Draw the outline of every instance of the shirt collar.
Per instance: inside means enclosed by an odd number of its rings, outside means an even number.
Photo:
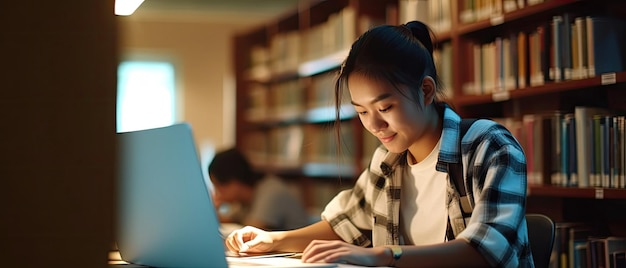
[[[444,104],[445,109],[444,109],[442,133],[441,144],[438,161],[448,163],[461,163],[461,153],[459,144],[460,136],[460,125],[461,119],[459,115],[455,112],[446,104]]]

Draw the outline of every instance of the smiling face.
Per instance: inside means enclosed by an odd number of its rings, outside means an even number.
[[[352,103],[364,127],[372,134],[377,137],[388,150],[395,153],[399,153],[408,149],[417,161],[421,160],[422,151],[429,153],[437,142],[439,135],[436,131],[438,118],[436,111],[430,104],[432,103],[434,90],[427,90],[434,86],[431,78],[426,77],[422,86],[425,90],[420,90],[421,99],[426,102],[419,102],[409,99],[409,94],[401,94],[396,88],[385,82],[369,78],[359,73],[352,73],[348,79],[348,89],[350,93]]]

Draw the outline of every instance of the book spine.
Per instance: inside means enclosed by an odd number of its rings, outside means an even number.
[[[528,73],[527,69],[528,59],[528,52],[527,34],[524,32],[519,32],[517,36],[518,68],[518,74],[517,72],[518,80],[518,88],[525,88],[528,83]]]
[[[539,55],[540,53],[539,59],[540,71],[543,76],[543,81],[545,82],[552,81],[552,78],[550,76],[551,56],[555,51],[552,46],[552,37],[551,39],[552,32],[552,28],[548,21],[538,27],[538,29],[540,40],[540,50]]]
[[[591,163],[592,163],[590,171],[591,177],[590,182],[590,186],[595,187],[600,187],[601,185],[602,156],[603,147],[601,146],[602,142],[601,117],[595,114],[592,118],[592,154],[591,152],[592,159]]]
[[[561,153],[561,174],[554,184],[562,186],[566,186],[570,185],[569,160],[570,149],[569,146],[569,133],[568,133],[570,125],[569,119],[569,115],[565,115],[561,120],[561,141],[560,145]]]
[[[560,51],[562,52],[561,58],[562,62],[561,68],[562,66],[561,80],[572,80],[572,59],[571,36],[571,29],[570,14],[566,13],[562,15],[561,30],[561,47]]]
[[[575,107],[576,140],[577,154],[577,169],[578,183],[579,187],[588,187],[590,180],[588,164],[590,151],[590,146],[588,140],[590,129],[591,125],[588,118],[587,111],[584,107]]]
[[[618,188],[618,173],[619,151],[619,144],[617,126],[617,116],[610,116],[610,134],[609,139],[610,139],[609,143],[610,155],[610,170],[609,168],[610,176],[610,186],[608,187],[614,188]]]
[[[626,134],[624,128],[625,123],[626,125],[626,117],[620,115],[617,119],[618,124],[619,142],[619,173],[619,177],[618,188],[626,188]]]
[[[575,119],[574,114],[570,114],[568,121],[569,121],[568,129],[569,151],[569,185],[574,186],[579,186],[578,167],[578,162],[577,157],[578,153],[577,148],[578,143],[577,142],[576,120]]]
[[[590,16],[586,16],[588,17],[585,17],[585,21],[587,32],[586,40],[587,44],[587,66],[588,76],[591,77],[595,76],[595,63],[594,50],[595,52],[594,40],[593,35],[594,37],[594,24],[593,20]]]
[[[553,16],[552,23],[552,30],[551,34],[552,38],[552,45],[553,55],[551,68],[550,72],[550,76],[551,80],[556,81],[561,81],[562,79],[561,73],[563,69],[562,62],[562,50],[561,52],[562,44],[562,31],[563,17],[559,15]]]
[[[601,124],[602,130],[601,128],[602,138],[601,136],[602,142],[602,157],[601,161],[602,167],[602,180],[601,186],[607,188],[611,186],[610,177],[610,166],[611,160],[610,137],[610,127],[611,129],[610,123],[611,121],[609,116],[605,116],[600,119],[602,120]]]
[[[577,32],[576,41],[578,49],[577,51],[578,59],[578,67],[577,65],[578,72],[578,76],[581,80],[588,77],[588,69],[587,71],[588,63],[588,59],[587,40],[586,42],[587,36],[587,29],[585,19],[584,17],[578,17],[574,20],[577,27]]]

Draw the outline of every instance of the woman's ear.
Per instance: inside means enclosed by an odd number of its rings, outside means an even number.
[[[427,106],[433,103],[435,98],[436,92],[436,86],[435,82],[433,78],[429,76],[427,76],[423,79],[422,84],[422,88],[424,99],[423,98],[424,104],[424,106]]]

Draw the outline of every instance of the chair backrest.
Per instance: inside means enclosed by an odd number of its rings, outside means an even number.
[[[529,240],[535,266],[538,268],[548,267],[550,262],[550,257],[551,255],[555,237],[555,226],[554,221],[545,215],[539,214],[527,214],[526,216]]]

